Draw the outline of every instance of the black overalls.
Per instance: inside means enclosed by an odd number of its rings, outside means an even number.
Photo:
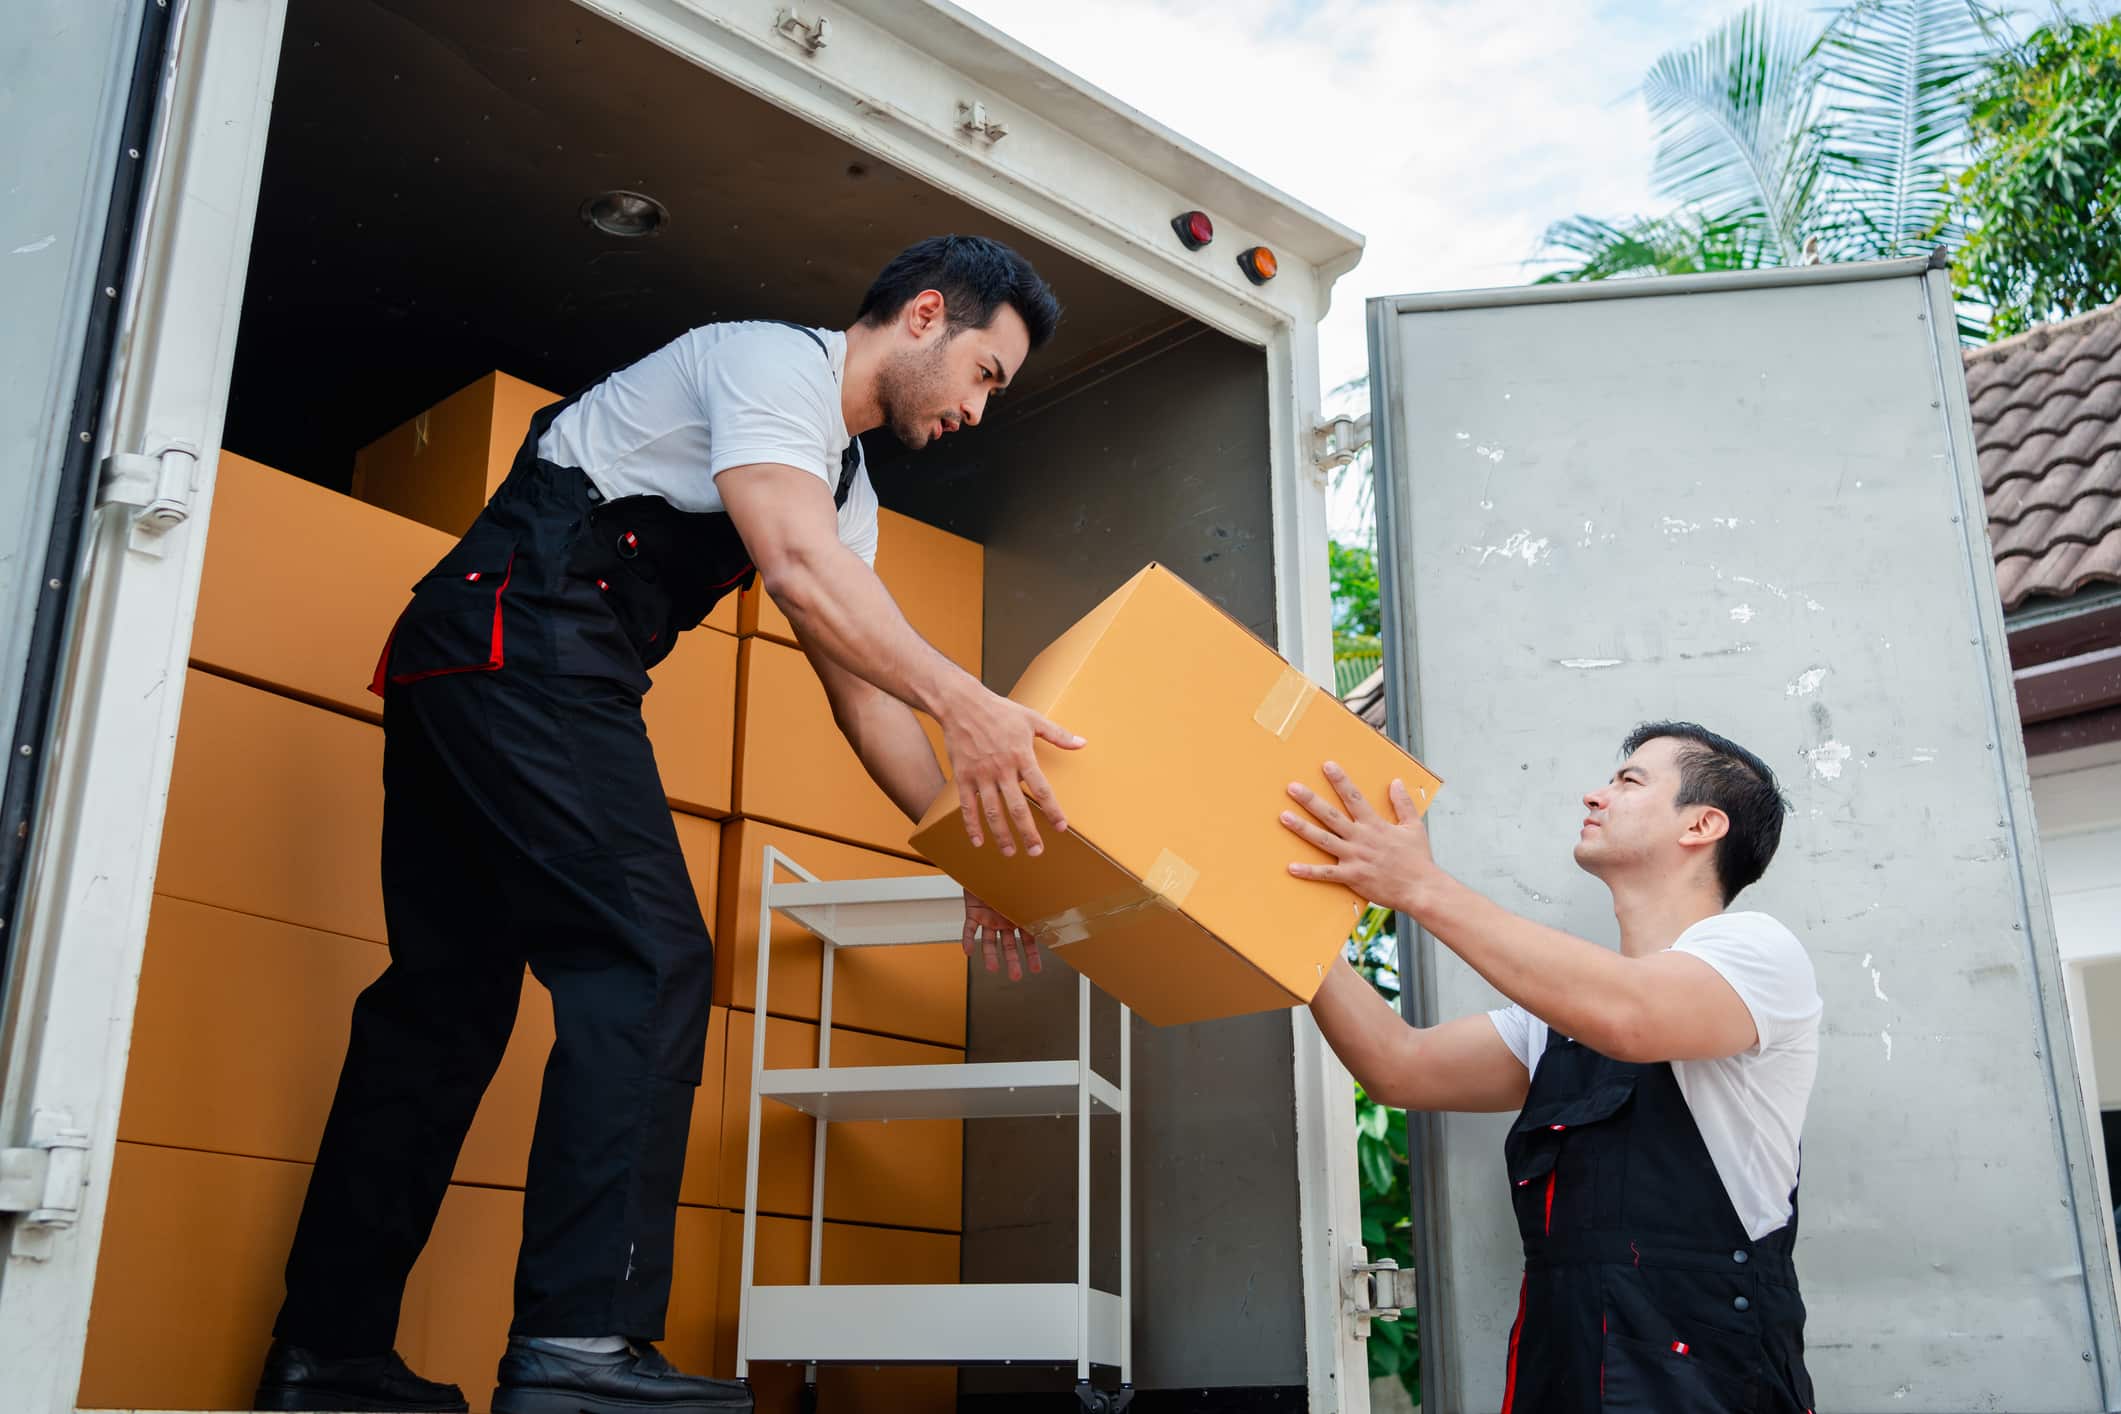
[[[1804,1309],[1791,1256],[1797,1229],[1794,1189],[1790,1223],[1757,1241],[1748,1239],[1668,1063],[1623,1065],[1553,1031],[1504,1150],[1526,1260],[1519,1315],[1510,1340],[1504,1414],[1550,1414],[1554,1411],[1643,1410],[1666,1414],[1705,1414],[1709,1411],[1810,1411],[1813,1391],[1803,1360]]]
[[[537,442],[578,395],[537,413],[508,477],[456,547],[421,581],[385,647],[373,687],[385,697],[383,885],[391,963],[355,1005],[350,1044],[290,1256],[277,1337],[324,1353],[371,1354],[393,1348],[405,1281],[433,1226],[469,1125],[510,1039],[525,963],[551,993],[555,1027],[529,1159],[512,1334],[661,1338],[670,1287],[676,1203],[713,994],[714,956],[641,717],[649,669],[753,570],[735,526],[724,513],[682,513],[657,496],[601,501],[585,473],[540,459]],[[850,443],[835,498],[843,505],[861,460]]]

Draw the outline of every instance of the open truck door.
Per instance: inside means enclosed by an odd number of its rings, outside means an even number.
[[[1740,904],[1777,914],[1807,943],[1826,1004],[1819,1071],[1804,1134],[1798,1257],[1809,1313],[1808,1360],[1823,1401],[1844,1409],[2110,1409],[2117,1384],[2111,1229],[2079,1090],[1983,511],[1946,270],[1914,261],[1378,299],[1368,306],[1392,730],[1454,783],[1431,815],[1439,861],[1505,905],[1596,940],[1613,935],[1606,893],[1570,861],[1579,794],[1605,779],[1624,733],[1644,719],[1696,719],[1763,754],[1794,804],[1776,863]],[[1439,1414],[1498,1407],[1521,1261],[1499,1160],[1508,1117],[1428,1117],[1413,1127],[1425,1404]],[[1426,1024],[1498,1004],[1495,992],[1432,939],[1401,927],[1409,1018]]]
[[[142,0],[135,4],[51,5],[51,30],[20,53],[40,57],[23,82],[51,86],[57,110],[107,100],[108,112],[83,124],[79,159],[110,211],[85,225],[101,232],[102,257],[64,274],[56,251],[46,296],[93,311],[69,339],[23,352],[30,365],[63,382],[33,425],[52,446],[53,492],[37,509],[54,549],[38,577],[27,667],[10,757],[7,971],[0,1025],[0,1138],[5,1142],[5,1262],[0,1264],[0,1360],[12,1409],[72,1409],[101,1237],[137,983],[205,542],[206,511],[222,425],[284,13],[283,0],[212,4]],[[56,158],[31,184],[50,192],[78,173]],[[49,332],[26,322],[9,337],[33,342]]]

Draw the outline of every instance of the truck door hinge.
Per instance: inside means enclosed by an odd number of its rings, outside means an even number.
[[[1397,1321],[1405,1310],[1413,1309],[1416,1305],[1414,1272],[1401,1268],[1390,1258],[1372,1262],[1360,1244],[1348,1248],[1348,1264],[1343,1276],[1343,1312],[1357,1319],[1357,1337],[1367,1338],[1371,1320]]]
[[[98,506],[120,505],[134,508],[133,529],[149,536],[160,535],[184,523],[190,515],[197,486],[198,451],[186,443],[172,443],[144,453],[116,453],[106,459],[98,495]]]
[[[1371,415],[1366,412],[1358,417],[1343,414],[1321,420],[1314,425],[1312,451],[1314,462],[1321,472],[1329,473],[1352,463],[1371,443]]]
[[[42,1228],[69,1228],[78,1218],[87,1180],[90,1135],[73,1126],[70,1113],[42,1109],[34,1111],[29,1142],[23,1147],[0,1149],[0,1213],[19,1215],[23,1225]]]
[[[829,44],[829,21],[822,16],[813,23],[804,21],[797,9],[790,7],[778,10],[774,25],[776,33],[814,56]]]

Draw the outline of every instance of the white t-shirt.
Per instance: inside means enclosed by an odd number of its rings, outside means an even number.
[[[724,509],[714,478],[732,467],[771,461],[814,473],[836,491],[849,438],[839,396],[848,352],[844,332],[817,330],[826,348],[801,330],[773,323],[747,322],[699,326],[600,382],[554,420],[537,449],[545,460],[582,469],[605,499],[650,493],[689,513]],[[877,544],[878,503],[864,460],[838,513],[839,540],[873,566]]]
[[[1759,912],[1734,912],[1709,917],[1686,930],[1671,948],[1702,958],[1728,982],[1746,1004],[1756,1026],[1757,1042],[1750,1050],[1722,1059],[1671,1062],[1675,1078],[1727,1193],[1750,1238],[1756,1240],[1786,1225],[1791,1213],[1789,1197],[1797,1179],[1801,1130],[1817,1068],[1823,1004],[1811,962],[1800,940],[1775,918]],[[1488,1013],[1505,1043],[1530,1072],[1534,1072],[1550,1037],[1547,1024],[1514,1005]]]

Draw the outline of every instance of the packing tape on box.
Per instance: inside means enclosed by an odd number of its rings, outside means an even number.
[[[1146,908],[1159,907],[1174,912],[1180,909],[1199,878],[1199,871],[1169,849],[1161,853],[1139,884],[1042,920],[1025,930],[1049,947],[1056,948],[1083,941]]]
[[[1294,667],[1287,667],[1268,691],[1254,714],[1254,719],[1260,726],[1284,740],[1289,738],[1311,703],[1321,691],[1313,681]]]

